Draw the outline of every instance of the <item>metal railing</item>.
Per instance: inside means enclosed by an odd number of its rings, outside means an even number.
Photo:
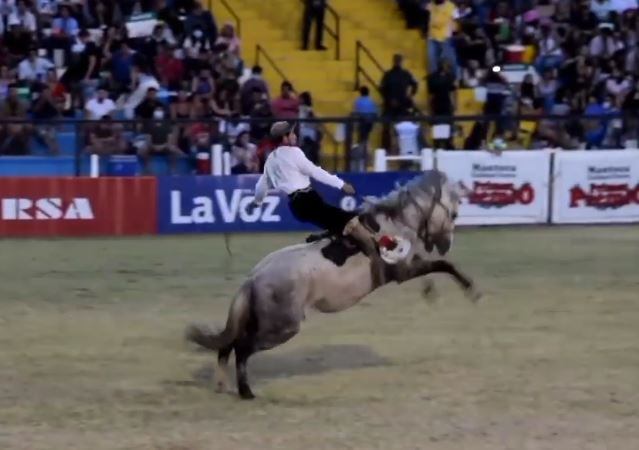
[[[278,74],[282,81],[287,81],[289,80],[274,60],[268,53],[265,48],[258,44],[257,43],[255,54],[255,64],[264,67],[260,63],[262,59],[266,60],[273,71]]]
[[[340,61],[341,57],[341,18],[338,12],[329,4],[326,5],[326,10],[331,17],[333,21],[333,27],[331,28],[325,19],[323,23],[323,28],[326,34],[327,34],[334,40],[335,44],[335,59]],[[305,0],[300,0],[302,4],[306,4]]]
[[[226,11],[233,17],[236,33],[239,36],[241,36],[241,20],[239,16],[233,8],[228,2],[227,0],[208,0],[208,10],[212,12],[213,10],[212,6],[214,1],[216,1],[223,6]]]
[[[355,71],[355,90],[358,90],[362,86],[361,77],[362,77],[381,94],[379,87],[379,82],[384,72],[384,68],[374,56],[370,50],[359,40],[357,40],[356,45],[355,60],[356,58]],[[370,62],[378,69],[379,73],[377,79],[374,79],[372,75],[363,67],[362,62],[363,57],[367,57]]]
[[[387,149],[389,155],[405,154],[407,141],[414,149],[424,148],[445,149],[490,150],[550,148],[578,149],[583,148],[604,149],[639,148],[639,111],[625,114],[591,115],[519,115],[515,114],[437,117],[419,115],[407,117],[335,117],[300,119],[300,123],[319,124],[321,128],[340,126],[345,130],[344,139],[337,144],[333,135],[324,132],[334,146],[330,155],[321,152],[331,148],[319,145],[309,150],[316,153],[317,159],[328,170],[364,170],[371,165],[374,150],[380,148]],[[181,147],[187,156],[183,160],[194,165],[197,153],[213,144],[222,144],[228,152],[235,138],[232,130],[241,122],[246,124],[244,128],[250,130],[256,145],[268,147],[268,130],[276,118],[266,118],[212,119],[185,119],[165,121],[172,131],[186,137],[186,146]],[[65,158],[68,164],[75,164],[76,175],[85,175],[90,151],[89,135],[93,126],[104,125],[104,121],[66,119],[43,121],[0,120],[0,129],[7,129],[6,124],[25,124],[20,139],[28,135],[31,144],[35,143],[38,133],[45,130],[56,138],[64,137],[60,154]],[[114,120],[110,124],[119,125],[127,148],[118,152],[136,155],[147,125],[154,121]],[[210,141],[202,148],[192,135],[195,124],[210,129]],[[415,139],[399,138],[403,123],[409,121],[420,127],[407,127]],[[36,151],[33,145],[21,154],[35,156],[44,155],[47,149],[40,145]],[[7,139],[0,148],[0,156],[10,153],[19,153],[16,147],[6,146]],[[104,155],[111,154],[111,148],[104,148]],[[0,166],[10,160],[0,157]],[[221,125],[231,122],[232,127]]]

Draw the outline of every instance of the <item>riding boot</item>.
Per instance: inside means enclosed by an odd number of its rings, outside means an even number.
[[[355,217],[348,222],[344,229],[344,235],[349,236],[357,241],[364,254],[370,258],[372,265],[371,269],[372,273],[373,283],[375,287],[381,286],[385,284],[385,264],[380,255],[378,249],[374,235],[359,221],[358,217]]]

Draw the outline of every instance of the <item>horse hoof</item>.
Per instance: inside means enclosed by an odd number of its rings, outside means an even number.
[[[428,280],[424,282],[422,289],[422,297],[426,300],[430,301],[431,302],[435,301],[437,297],[437,292],[435,288],[434,282],[432,280]]]
[[[482,298],[483,294],[478,290],[472,287],[471,287],[466,290],[466,295],[469,300],[474,303],[476,303]]]
[[[247,391],[241,391],[240,390],[239,395],[242,400],[251,400],[255,399],[255,395],[249,390]]]

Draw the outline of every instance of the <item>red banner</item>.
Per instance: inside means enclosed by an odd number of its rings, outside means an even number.
[[[153,234],[157,232],[157,188],[156,179],[151,177],[142,177],[120,178],[114,177],[92,178],[73,177],[41,178],[0,178],[0,236],[73,236]]]

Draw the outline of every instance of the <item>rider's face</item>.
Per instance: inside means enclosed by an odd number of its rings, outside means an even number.
[[[297,137],[295,133],[293,132],[292,132],[288,134],[286,138],[287,144],[290,146],[295,146],[297,143]]]

